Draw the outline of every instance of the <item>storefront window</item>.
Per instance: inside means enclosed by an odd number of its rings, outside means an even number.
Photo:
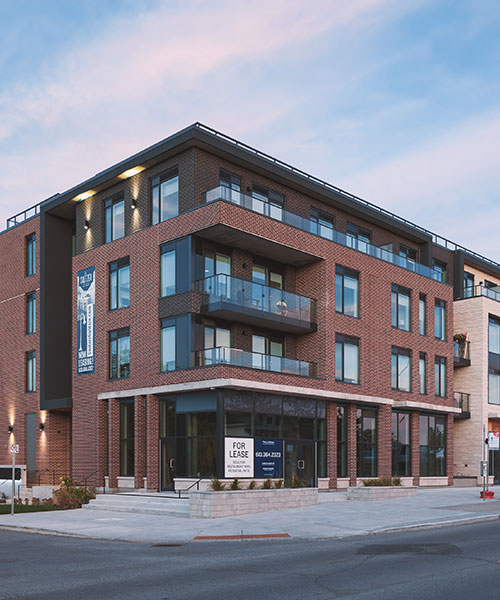
[[[347,477],[347,411],[345,406],[338,406],[337,409],[337,477],[340,478]]]
[[[357,473],[358,477],[377,477],[377,414],[375,409],[357,409]]]
[[[411,475],[411,457],[410,434],[410,414],[401,412],[392,412],[392,472],[393,476],[406,477]]]
[[[229,412],[225,412],[225,435],[228,437],[252,437],[253,432],[252,423],[252,413]]]
[[[134,405],[133,400],[124,400],[120,402],[120,476],[134,476]]]
[[[420,418],[420,477],[433,476],[446,476],[446,456],[445,417],[441,417],[429,415],[422,415]]]

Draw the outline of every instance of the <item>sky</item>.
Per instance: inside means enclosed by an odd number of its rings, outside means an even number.
[[[492,259],[500,262],[500,18],[499,0],[285,0],[0,0],[0,231],[8,217],[70,187],[196,121],[204,123]]]

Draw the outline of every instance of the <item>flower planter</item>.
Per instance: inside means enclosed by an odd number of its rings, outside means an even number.
[[[367,486],[365,487],[349,487],[347,490],[347,500],[354,500],[369,501],[408,497],[417,496],[417,486]]]
[[[268,511],[318,505],[318,488],[285,488],[283,489],[227,491],[194,491],[190,493],[190,518],[213,518],[233,516]]]

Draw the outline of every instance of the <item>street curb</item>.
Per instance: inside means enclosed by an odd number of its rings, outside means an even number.
[[[416,530],[420,530],[436,528],[453,527],[453,526],[471,524],[492,521],[496,521],[500,519],[500,514],[492,514],[476,517],[467,517],[462,519],[458,519],[431,523],[423,523],[393,528],[389,528],[368,532],[373,534],[388,533],[393,533],[403,531]]]

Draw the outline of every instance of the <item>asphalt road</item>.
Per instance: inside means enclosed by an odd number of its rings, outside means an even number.
[[[458,527],[348,538],[343,540],[307,541],[282,540],[278,541],[194,542],[180,546],[154,546],[143,544],[92,540],[0,530],[0,599],[17,599],[56,600],[60,598],[75,600],[140,599],[168,600],[187,599],[221,600],[272,599],[333,599],[337,598],[427,600],[498,600],[500,596],[500,521]]]

